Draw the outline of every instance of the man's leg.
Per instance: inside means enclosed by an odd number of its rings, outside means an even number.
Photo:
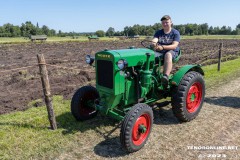
[[[164,68],[163,73],[168,76],[169,76],[172,69],[172,54],[169,52],[167,52],[164,57]]]
[[[170,51],[166,53],[164,57],[163,76],[161,80],[162,84],[165,90],[167,88],[168,84],[169,76],[172,69],[172,56],[173,58],[171,51]]]

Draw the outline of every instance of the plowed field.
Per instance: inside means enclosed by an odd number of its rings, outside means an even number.
[[[85,64],[84,58],[86,54],[90,54],[94,55],[95,52],[105,49],[122,49],[130,47],[128,46],[142,47],[139,41],[108,41],[86,42],[44,43],[5,44],[0,44],[0,95],[1,99],[0,104],[0,114],[3,114],[19,110],[24,110],[30,107],[29,102],[38,99],[42,99],[43,96],[41,83],[39,73],[39,69],[37,65],[37,54],[43,53],[46,60],[49,76],[51,88],[51,93],[54,95],[64,95],[65,98],[70,99],[76,89],[83,85],[90,84],[94,85],[95,74],[93,69]],[[204,65],[217,62],[218,52],[220,42],[223,42],[223,61],[233,59],[240,55],[240,40],[182,40],[180,45],[182,50],[183,55],[177,65],[200,63]],[[32,105],[37,107],[42,105],[42,102],[37,102]]]

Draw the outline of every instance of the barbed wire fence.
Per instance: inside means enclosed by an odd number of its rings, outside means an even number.
[[[209,54],[205,55],[198,60],[194,62],[191,63],[194,64],[204,64],[205,60],[207,60],[211,59],[211,58],[214,54],[215,56],[218,55],[218,59],[226,57],[224,55],[224,53],[229,51],[232,52],[239,52],[239,56],[240,55],[240,51],[239,50],[235,50],[228,48],[224,48],[223,45],[222,41],[219,45],[219,49],[214,52],[213,52]],[[84,69],[68,67],[63,66],[59,65],[52,64],[46,63],[46,66],[50,67],[57,68],[65,70],[70,70],[78,72],[95,73],[95,70],[88,69]],[[12,74],[21,70],[27,69],[36,68],[40,65],[38,64],[32,64],[32,65],[21,67],[10,69],[0,70],[0,75],[3,76],[5,76],[2,74],[8,73]],[[69,62],[66,60],[57,60],[60,62]],[[70,60],[69,63],[71,63]],[[47,58],[46,60],[48,60]]]
[[[57,129],[57,125],[53,107],[52,100],[51,89],[48,76],[48,72],[46,66],[51,67],[63,69],[68,70],[72,70],[76,71],[80,73],[83,72],[90,73],[94,73],[95,71],[88,69],[79,69],[68,67],[57,65],[50,64],[46,63],[45,59],[42,53],[37,55],[38,62],[37,64],[21,67],[5,70],[0,70],[0,75],[8,73],[13,74],[20,71],[39,67],[39,72],[42,84],[42,89],[45,101],[46,106],[47,108],[48,116],[51,128],[53,130]],[[82,84],[83,86],[89,84],[88,82],[84,84]]]
[[[189,64],[193,64],[206,65],[213,64],[218,64],[217,70],[220,71],[220,68],[221,62],[230,60],[234,59],[238,57],[240,57],[240,47],[237,49],[229,48],[228,46],[224,46],[224,43],[222,42],[220,42],[218,46],[218,48],[213,49],[210,51],[204,51],[204,54],[201,54],[201,52],[199,52],[198,57],[199,59],[195,61],[191,61],[193,62]],[[189,58],[188,54],[186,54],[187,56],[187,58]],[[197,55],[196,53],[195,55]],[[207,63],[208,62],[210,63]]]

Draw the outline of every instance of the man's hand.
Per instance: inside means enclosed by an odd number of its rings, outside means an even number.
[[[159,51],[160,51],[164,49],[162,45],[155,45],[154,50]]]
[[[156,50],[155,49],[156,45],[157,44],[153,43],[151,44],[150,45],[150,49]]]

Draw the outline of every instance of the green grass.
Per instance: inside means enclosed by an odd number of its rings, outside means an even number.
[[[13,43],[25,43],[30,42],[30,40],[26,38],[22,37],[16,37],[12,38],[4,37],[0,37],[0,44]]]
[[[204,65],[203,69],[205,73],[205,75],[204,77],[206,82],[207,88],[209,88],[213,87],[217,85],[220,85],[229,81],[235,78],[240,76],[240,58],[234,60],[223,62],[225,63],[221,63],[221,66],[220,71],[217,71],[218,65],[216,64],[205,66]]]
[[[73,42],[88,41],[88,38],[86,37],[81,36],[80,38],[80,36],[76,38],[70,37],[48,37],[46,41],[44,42]],[[22,37],[9,38],[5,37],[0,37],[0,44],[6,44],[23,43],[32,43],[30,39]],[[43,42],[36,40],[38,41],[34,42],[35,43],[41,43]]]
[[[67,152],[75,148],[84,146],[81,141],[81,138],[85,138],[92,139],[91,134],[94,130],[104,125],[114,125],[108,121],[103,119],[101,124],[99,120],[95,120],[82,123],[83,122],[77,122],[73,117],[70,112],[70,100],[63,100],[62,96],[54,96],[53,99],[54,112],[55,112],[58,129],[54,130],[49,129],[50,125],[48,120],[46,108],[45,106],[41,107],[34,107],[22,112],[18,112],[2,115],[0,115],[0,155],[0,159],[28,159],[32,158],[34,159],[53,158],[63,152]],[[30,105],[35,103],[35,101],[29,103]],[[86,138],[86,134],[88,135]]]
[[[202,35],[198,36],[181,36],[182,39],[240,39],[240,35],[205,35]],[[47,42],[77,42],[88,41],[88,38],[85,36],[81,36],[73,37],[70,36],[66,37],[48,37],[46,41]],[[28,38],[20,37],[9,38],[7,37],[0,37],[0,44],[7,44],[24,43],[31,43],[31,42]],[[114,41],[119,39],[115,37],[114,38],[104,37],[100,37],[99,40],[102,41]],[[141,40],[145,39],[148,36],[141,36],[140,39]],[[41,43],[41,41],[36,41],[37,43]]]
[[[240,35],[196,35],[194,36],[181,36],[181,39],[240,39]]]
[[[53,154],[57,152],[60,147],[68,143],[72,136],[68,134],[62,134],[64,128],[53,131],[48,129],[49,124],[45,107],[40,107],[38,108],[32,108],[24,112],[19,112],[3,115],[1,115],[0,125],[1,127],[0,133],[1,137],[0,146],[0,159],[27,159],[31,157],[40,157],[46,154]],[[57,95],[54,99],[54,105],[58,106],[55,107],[57,115],[61,115],[69,111],[64,107],[69,106],[69,101],[64,101]],[[70,115],[63,118],[68,121]],[[76,124],[75,122],[71,125]]]
[[[96,131],[96,129],[102,130],[106,130],[108,126],[112,126],[114,123],[99,116],[95,119],[84,122],[76,122],[70,112],[70,100],[63,100],[62,96],[54,96],[53,100],[53,104],[57,122],[58,129],[53,131],[49,129],[49,123],[45,106],[41,107],[34,107],[22,112],[18,112],[2,115],[0,115],[0,159],[53,159],[59,156],[60,154],[69,152],[77,148],[84,147],[83,139],[89,139],[87,141],[96,138],[92,136]],[[240,75],[240,59],[236,59],[234,60],[223,63],[220,72],[217,71],[217,65],[205,66],[203,68],[205,72],[205,80],[208,88],[221,84]],[[36,101],[29,103],[29,105],[33,105]]]
[[[89,37],[83,36],[79,36],[72,38],[74,37],[68,36],[66,37],[48,37],[46,41],[44,41],[44,43],[47,42],[77,42],[89,41],[88,38]],[[7,44],[24,43],[33,43],[30,40],[30,39],[22,37],[16,37],[12,38],[4,37],[0,37],[0,44]],[[115,38],[104,37],[100,37],[99,40],[102,41],[111,41],[118,40],[118,38],[114,37]],[[35,43],[41,43],[43,42],[36,40],[38,41],[34,42]]]

